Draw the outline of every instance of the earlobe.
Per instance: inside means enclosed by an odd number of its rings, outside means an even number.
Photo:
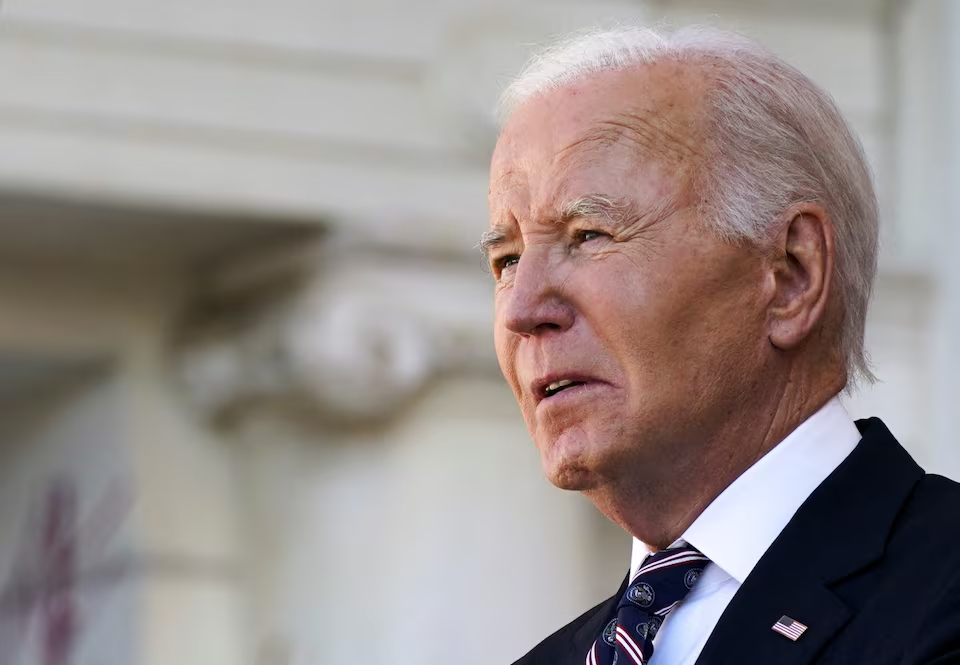
[[[783,350],[792,349],[802,344],[818,327],[823,318],[828,304],[834,260],[833,227],[830,218],[822,207],[813,203],[804,203],[790,209],[788,222],[777,240],[776,253],[772,268],[773,292],[769,307],[770,341],[776,347]]]

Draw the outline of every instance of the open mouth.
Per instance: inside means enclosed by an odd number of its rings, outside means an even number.
[[[578,386],[585,385],[585,382],[580,381],[566,380],[566,379],[549,384],[544,390],[544,397],[551,397],[565,390]]]

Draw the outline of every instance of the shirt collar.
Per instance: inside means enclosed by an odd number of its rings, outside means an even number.
[[[759,560],[807,498],[840,464],[856,447],[862,437],[838,397],[834,397],[726,488],[698,517],[671,547],[687,542],[695,547],[717,565],[742,584]],[[651,550],[646,544],[634,538],[631,562],[631,578]]]

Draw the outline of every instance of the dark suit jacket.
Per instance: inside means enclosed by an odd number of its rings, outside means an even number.
[[[863,438],[854,451],[807,499],[744,582],[720,618],[697,661],[697,665],[867,665],[943,665],[960,662],[960,484],[922,471],[878,418],[856,422]],[[618,593],[546,639],[514,665],[583,665],[588,650],[606,623],[615,616],[617,603],[626,586],[626,578]],[[809,626],[796,643],[770,629],[783,614]]]

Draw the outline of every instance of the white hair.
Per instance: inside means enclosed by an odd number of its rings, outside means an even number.
[[[712,150],[694,181],[702,216],[724,239],[761,244],[777,231],[787,207],[803,202],[815,202],[825,207],[835,227],[835,268],[833,277],[844,317],[837,338],[851,388],[859,378],[874,381],[864,346],[865,319],[877,262],[879,212],[871,175],[863,150],[830,96],[804,75],[757,42],[738,34],[705,27],[688,27],[672,32],[640,27],[619,27],[573,35],[545,49],[533,58],[501,97],[499,109],[502,124],[524,101],[601,72],[629,68],[665,60],[710,65],[715,84],[708,100],[709,125]]]

